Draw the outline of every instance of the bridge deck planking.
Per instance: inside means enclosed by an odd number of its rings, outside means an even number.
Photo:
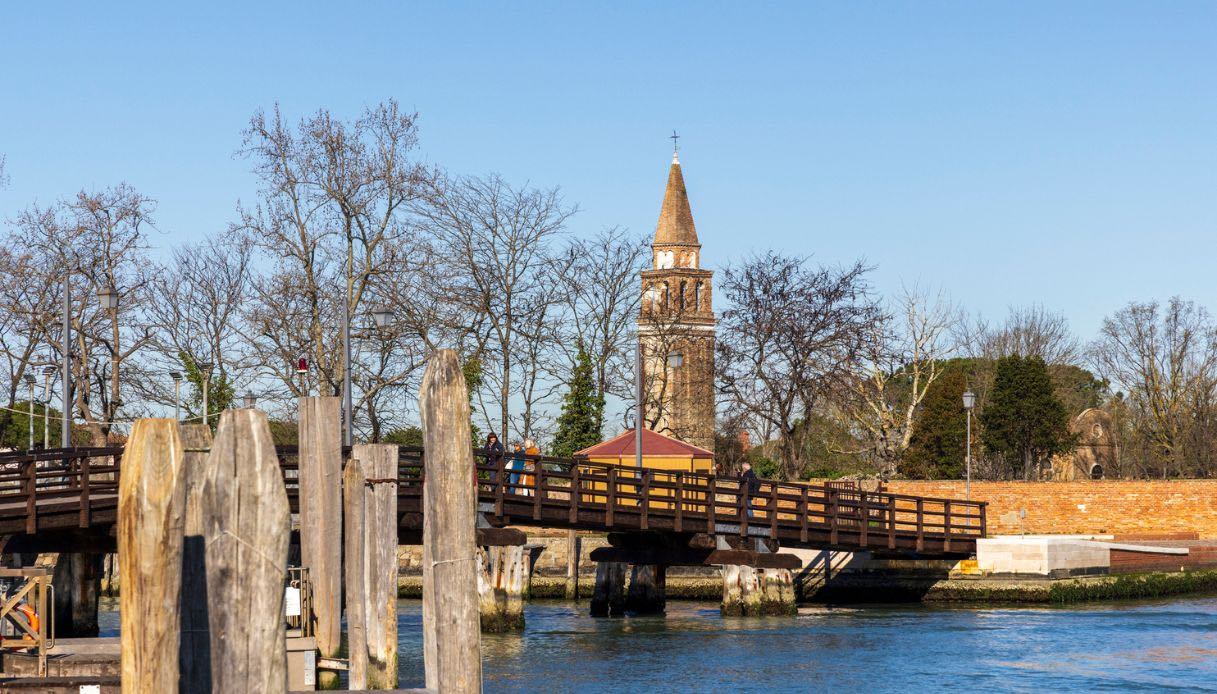
[[[847,550],[872,549],[936,556],[963,556],[975,552],[975,540],[985,533],[985,503],[860,491],[763,480],[758,494],[748,495],[734,478],[530,456],[531,469],[513,484],[510,470],[478,464],[478,502],[492,524],[619,531],[624,530],[746,535],[777,540],[784,546]],[[79,527],[106,528],[116,520],[116,490],[121,448],[43,451],[36,454],[0,454],[0,536]],[[402,448],[399,466],[399,517],[403,531],[421,528],[423,463],[421,449]],[[294,448],[280,447],[280,463],[293,511],[298,506]]]

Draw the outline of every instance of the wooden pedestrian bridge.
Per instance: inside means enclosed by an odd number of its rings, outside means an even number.
[[[667,564],[740,563],[730,554],[762,543],[771,553],[781,546],[925,557],[966,556],[975,553],[976,539],[986,535],[985,502],[912,496],[848,487],[823,486],[762,480],[754,495],[736,478],[530,455],[530,471],[512,473],[507,458],[492,466],[475,451],[477,495],[481,537],[492,538],[508,526],[537,526],[617,533],[643,532],[701,540],[669,544]],[[107,447],[0,453],[0,537],[5,538],[3,552],[58,551],[113,551],[122,447]],[[401,447],[396,480],[377,480],[398,485],[399,540],[404,544],[421,544],[424,455],[422,448]],[[284,446],[276,449],[293,513],[299,510],[297,449]],[[487,538],[486,544],[512,544]]]

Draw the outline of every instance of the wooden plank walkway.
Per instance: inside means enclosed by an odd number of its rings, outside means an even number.
[[[781,546],[891,552],[929,556],[966,556],[975,552],[975,540],[987,533],[984,502],[911,496],[762,480],[755,495],[733,478],[534,456],[528,462],[530,470],[512,472],[507,458],[494,468],[479,457],[477,466],[478,510],[495,526],[536,526],[601,531],[647,531],[751,537],[777,541]],[[22,453],[0,453],[0,535],[35,535],[43,531],[82,528],[106,529],[115,522],[117,481],[122,448],[91,448]],[[398,475],[399,516],[402,534],[422,528],[422,485],[425,468],[422,448],[401,448]],[[292,447],[279,447],[280,463],[293,512],[298,509],[296,450]]]

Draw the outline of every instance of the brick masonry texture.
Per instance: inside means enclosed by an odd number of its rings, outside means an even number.
[[[1217,538],[1217,479],[1146,481],[1111,480],[1067,482],[972,482],[972,499],[988,502],[987,517],[989,534],[1134,534],[1197,533],[1200,538]],[[945,498],[965,498],[964,481],[893,481],[887,486],[892,493]]]

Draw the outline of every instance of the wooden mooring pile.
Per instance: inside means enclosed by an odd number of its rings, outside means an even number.
[[[266,414],[253,408],[223,411],[213,434],[205,425],[183,426],[173,419],[138,419],[122,456],[116,532],[121,579],[120,612],[121,626],[120,675],[0,679],[0,691],[161,693],[166,692],[286,692],[294,687],[335,689],[345,669],[350,690],[396,690],[398,679],[397,631],[398,447],[379,444],[356,445],[344,467],[337,397],[306,397],[300,399],[299,520],[300,553],[313,588],[297,639],[315,641],[316,682],[300,681],[289,670],[285,599],[293,527],[288,497]],[[429,458],[424,492],[425,518],[424,682],[427,691],[474,692],[482,690],[475,540],[475,490],[468,480],[471,468],[469,410],[464,380],[454,351],[436,351],[428,364],[420,399]],[[344,596],[347,628],[346,657],[342,658],[342,621]]]

